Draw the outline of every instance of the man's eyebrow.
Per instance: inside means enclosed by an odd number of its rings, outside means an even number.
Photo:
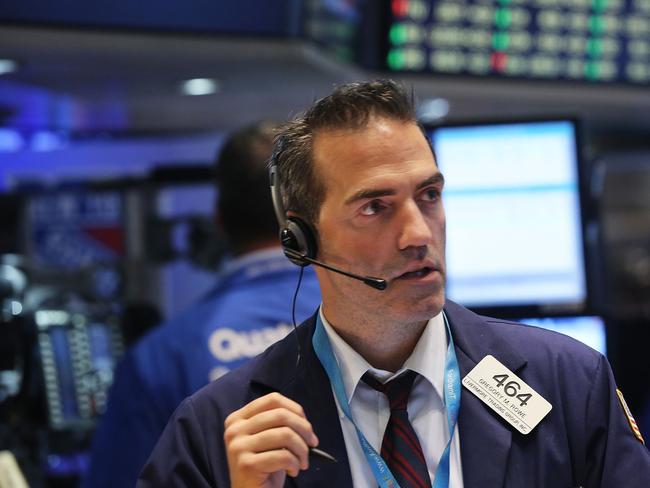
[[[370,189],[360,190],[355,193],[351,196],[345,200],[344,204],[348,205],[361,200],[370,199],[376,198],[384,196],[388,196],[396,194],[396,190],[388,188],[386,189]]]
[[[421,189],[434,184],[444,185],[445,180],[443,174],[439,172],[421,182],[417,185],[417,189]]]
[[[361,200],[372,199],[381,197],[394,195],[396,194],[396,190],[392,188],[379,188],[377,189],[363,189],[356,192],[345,200],[344,204],[348,205]],[[439,172],[435,174],[419,183],[416,188],[421,189],[434,184],[444,185],[444,176]]]

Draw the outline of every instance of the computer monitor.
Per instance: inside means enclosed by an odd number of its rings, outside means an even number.
[[[443,196],[447,219],[447,293],[449,298],[471,308],[483,310],[511,309],[517,317],[585,313],[588,296],[582,225],[578,143],[576,122],[569,120],[538,120],[441,126],[428,129],[440,169],[446,178]]]
[[[562,333],[580,341],[606,356],[607,351],[606,340],[606,331],[605,324],[602,318],[597,316],[576,316],[574,317],[556,317],[534,318],[521,319],[517,321],[522,323],[547,329]]]

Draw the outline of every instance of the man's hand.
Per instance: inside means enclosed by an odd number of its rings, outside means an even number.
[[[231,484],[232,488],[274,488],[283,486],[286,474],[295,477],[300,471],[308,468],[309,447],[316,447],[318,440],[300,405],[278,393],[272,393],[255,400],[226,417],[224,438],[227,454]]]

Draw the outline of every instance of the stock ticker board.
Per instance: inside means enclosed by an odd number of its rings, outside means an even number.
[[[571,80],[586,82],[622,83],[646,85],[650,82],[650,0],[391,0],[387,37],[386,68],[391,71],[437,73],[460,75],[489,76],[524,79]]]

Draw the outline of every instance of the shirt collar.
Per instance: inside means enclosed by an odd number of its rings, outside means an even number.
[[[338,334],[325,318],[321,306],[319,310],[320,317],[331,344],[336,359],[339,366],[347,398],[350,404],[361,377],[369,370],[380,381],[384,382],[408,369],[417,372],[429,381],[438,395],[443,399],[443,381],[447,344],[448,340],[442,312],[430,319],[413,351],[400,370],[395,373],[374,368],[346,342]]]

